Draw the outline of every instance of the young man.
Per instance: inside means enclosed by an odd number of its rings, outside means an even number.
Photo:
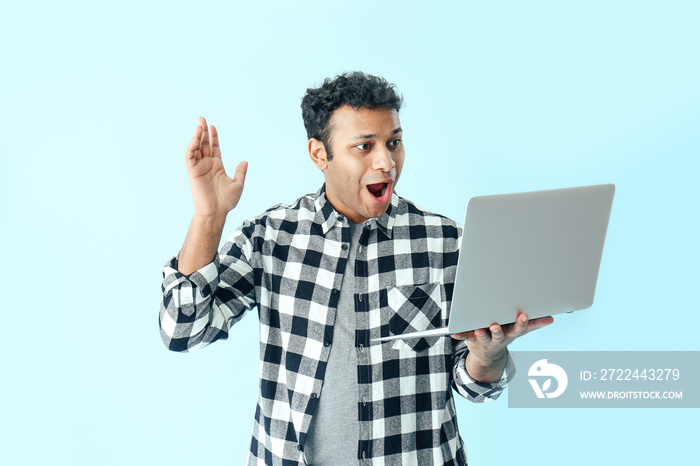
[[[247,167],[242,161],[232,179],[225,174],[216,129],[201,118],[186,154],[187,166],[196,210],[182,251],[165,266],[160,322],[162,338],[170,350],[189,351],[228,336],[229,328],[249,310],[257,306],[260,322],[260,391],[248,464],[337,464],[466,465],[466,452],[458,431],[452,389],[476,402],[497,398],[514,370],[506,346],[517,337],[551,322],[551,317],[529,321],[523,314],[514,325],[492,327],[449,337],[417,338],[385,343],[371,342],[372,338],[445,325],[451,302],[461,229],[453,220],[422,210],[394,192],[405,159],[399,115],[402,100],[385,80],[355,71],[327,80],[317,89],[308,89],[301,105],[309,140],[307,149],[314,164],[324,173],[325,183],[316,193],[303,196],[291,205],[275,207],[244,223],[216,255],[226,216],[240,198]]]

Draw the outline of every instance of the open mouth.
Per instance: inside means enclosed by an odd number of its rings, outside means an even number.
[[[390,191],[389,187],[391,182],[381,182],[367,185],[367,189],[371,195],[378,202],[383,203],[388,201],[390,195]]]

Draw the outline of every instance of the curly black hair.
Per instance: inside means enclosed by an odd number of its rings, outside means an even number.
[[[373,109],[379,107],[399,111],[403,103],[403,99],[395,90],[395,85],[387,82],[384,78],[371,75],[358,71],[342,73],[333,79],[327,78],[320,87],[314,89],[308,88],[301,102],[302,115],[308,138],[314,138],[320,140],[326,149],[329,161],[333,158],[330,149],[330,137],[332,128],[328,125],[332,114],[337,108],[348,105],[356,109],[364,108]]]

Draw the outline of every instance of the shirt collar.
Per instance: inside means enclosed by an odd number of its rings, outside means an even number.
[[[325,193],[325,183],[315,194],[314,206],[316,211],[314,222],[322,226],[322,230],[324,235],[338,223],[342,224],[343,216],[335,210],[331,204],[327,199]],[[366,223],[376,223],[377,227],[388,237],[391,238],[396,215],[398,210],[399,196],[393,191],[391,198],[390,203],[385,213],[380,217],[373,219],[369,219]]]

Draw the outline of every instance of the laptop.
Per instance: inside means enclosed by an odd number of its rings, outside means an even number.
[[[539,191],[472,197],[467,206],[448,327],[413,332],[374,339],[380,341],[447,335],[488,327],[493,323],[503,324],[514,323],[519,312],[527,313],[531,319],[585,309],[592,306],[615,188],[613,184],[598,185]]]

